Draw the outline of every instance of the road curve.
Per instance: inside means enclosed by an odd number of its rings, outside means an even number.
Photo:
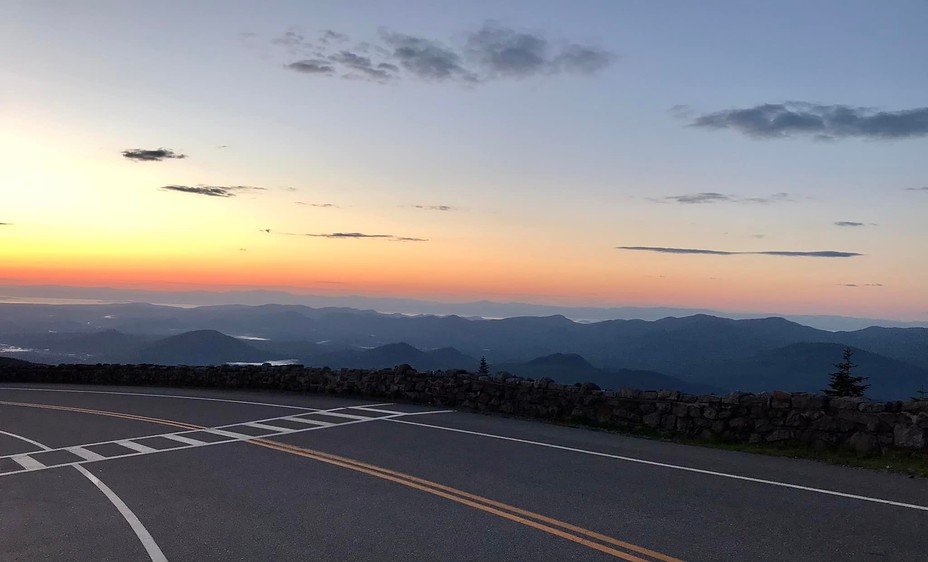
[[[602,432],[376,400],[276,393],[138,388],[4,385],[0,393],[0,560],[400,560],[627,560],[631,561],[808,560],[925,560],[928,549],[928,485],[924,480],[792,459],[766,457],[638,439]]]

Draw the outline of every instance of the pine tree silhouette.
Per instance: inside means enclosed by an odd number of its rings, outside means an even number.
[[[859,366],[851,362],[853,351],[848,347],[844,348],[842,362],[833,365],[839,370],[830,374],[830,378],[829,388],[823,390],[827,396],[842,397],[860,397],[864,395],[864,391],[871,385],[860,384],[868,377],[856,376],[851,375],[851,370]]]
[[[487,362],[485,356],[481,356],[478,373],[482,375],[489,375],[489,367]]]

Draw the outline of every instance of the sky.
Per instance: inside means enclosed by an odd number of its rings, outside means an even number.
[[[755,2],[508,1],[102,1],[4,0],[0,37],[0,284],[98,286],[171,290],[280,289],[303,294],[395,296],[454,301],[482,299],[564,305],[671,306],[805,314],[836,314],[928,321],[928,75],[923,68],[928,49],[928,6],[923,1]]]

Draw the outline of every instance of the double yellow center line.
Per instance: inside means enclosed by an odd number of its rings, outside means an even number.
[[[504,518],[573,542],[614,557],[632,562],[651,562],[658,560],[665,562],[684,562],[679,559],[536,513],[438,483],[356,460],[319,451],[255,437],[244,442],[314,460],[376,477],[418,490]],[[208,428],[176,421],[100,410],[40,404],[0,401],[0,405],[28,407],[107,416],[159,424],[190,430],[203,430]]]

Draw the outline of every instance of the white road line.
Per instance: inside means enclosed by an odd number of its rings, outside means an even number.
[[[277,433],[286,433],[295,431],[289,428],[284,428],[276,426],[261,423],[257,422],[251,422],[249,423],[239,424],[246,426],[258,429],[268,430]]]
[[[74,463],[73,467],[81,474],[93,483],[110,501],[127,521],[148,554],[152,562],[169,562],[151,535],[135,514],[131,510],[121,499],[121,498],[100,480],[82,466]],[[46,452],[54,449],[23,436],[3,431],[3,434],[34,445]]]
[[[426,411],[407,413],[402,413],[396,416],[389,416],[382,418],[378,418],[387,420],[392,419],[396,417],[404,417],[424,415],[446,413],[456,413],[458,410],[447,409],[449,410],[440,410]]]
[[[139,453],[143,453],[147,454],[156,452],[159,450],[128,440],[121,440],[119,441],[115,441],[114,443],[124,447],[135,451]]]
[[[46,468],[46,466],[40,462],[27,455],[24,454],[11,457],[12,460],[27,470],[34,470],[39,469]]]
[[[167,562],[167,559],[151,535],[137,517],[125,503],[104,483],[82,466],[76,465],[73,467],[82,474],[89,480],[107,497],[125,519],[137,536],[148,554],[152,562]]]
[[[636,463],[724,478],[763,484],[864,501],[924,511],[928,511],[928,506],[900,502],[878,498],[846,493],[777,481],[763,479],[672,464],[581,449],[547,443],[479,432],[389,418],[380,418],[392,422],[478,436],[533,445]]]
[[[159,436],[165,438],[193,446],[201,446],[206,444],[206,442],[174,434],[164,434]]]
[[[104,456],[78,446],[74,447],[68,447],[64,449],[64,450],[74,454],[88,461],[98,461],[107,459]]]
[[[281,418],[280,419],[288,421],[297,422],[306,424],[315,425],[326,427],[337,425],[333,423],[310,419],[293,416]]]
[[[294,409],[310,412],[319,411],[319,409],[282,404],[226,399],[164,394],[109,391],[100,391],[67,389],[28,388],[12,387],[0,387],[0,390],[41,392],[54,392],[88,394],[100,394],[126,396],[133,396],[195,400],[244,404]],[[389,404],[377,404],[380,405],[391,405]]]
[[[360,416],[348,414],[340,413],[333,411],[327,411],[325,412],[316,412],[319,414],[355,420],[364,420],[379,419],[365,416]]]
[[[249,439],[253,437],[252,436],[220,429],[204,429],[203,432],[204,432],[239,440]]]
[[[131,438],[141,440],[162,437],[182,443],[186,445],[162,449],[154,449],[127,439],[93,443],[75,446],[86,449],[86,447],[109,444],[118,444],[137,452],[104,457],[103,461],[129,458],[145,454],[151,454],[176,451],[209,446],[240,442],[245,442],[279,436],[325,429],[329,427],[341,427],[392,419],[412,415],[419,415],[427,413],[448,413],[454,410],[420,412],[413,414],[401,414],[377,418],[366,418],[358,420],[353,420],[338,424],[316,425],[303,429],[287,430],[281,433],[257,436],[239,434],[229,431],[224,431],[219,428],[206,428],[175,433],[169,433]],[[184,437],[182,433],[194,433],[199,431],[221,434],[234,434],[238,436],[224,441],[205,442],[191,438]],[[52,469],[70,466],[75,466],[95,461],[83,460],[47,466],[43,466],[42,469]],[[28,472],[25,468],[18,471],[9,471],[0,473],[0,477],[11,476]],[[63,449],[52,449],[42,446],[43,451],[65,450]],[[25,456],[23,453],[0,458],[11,458],[15,456]],[[242,423],[229,425],[245,425]]]
[[[243,440],[252,439],[256,436],[242,434],[231,431],[223,431],[227,428],[253,423],[273,422],[277,420],[287,419],[291,419],[295,421],[300,421],[309,425],[324,427],[331,427],[337,425],[349,425],[355,421],[338,424],[313,420],[307,420],[295,416],[306,415],[314,415],[344,409],[338,408],[331,410],[323,410],[316,412],[310,412],[288,416],[260,419],[247,422],[239,422],[213,427],[156,434],[145,435],[134,437],[124,439],[120,441],[105,441],[78,445],[85,448],[98,445],[111,444],[115,442],[122,444],[123,442],[132,443],[131,439],[135,440],[146,439],[176,435],[184,436],[186,434],[192,434],[201,431],[211,432],[220,435],[226,434],[232,439]],[[302,429],[279,428],[274,432],[282,434],[286,434],[306,431]],[[144,451],[136,449],[131,445],[122,445],[131,449],[145,453],[149,453],[154,449],[135,443],[140,447],[145,447]],[[371,418],[365,417],[359,421],[373,421],[386,418]],[[0,455],[0,458],[6,458],[16,456],[16,454]],[[111,456],[106,458],[115,458],[128,455],[119,455],[117,456]],[[39,446],[38,442],[32,442],[32,444]],[[266,435],[262,437],[271,437],[274,435]],[[9,434],[10,436],[19,437],[14,434]],[[413,414],[399,414],[403,416]],[[443,413],[443,411],[437,411],[436,413]],[[48,450],[60,450],[64,448]],[[319,427],[313,427],[314,430]]]
[[[44,450],[51,450],[51,449],[40,443],[31,439],[15,434],[0,430],[0,434],[2,434],[25,442]]]
[[[352,406],[354,407],[349,407],[349,409],[366,411],[369,412],[390,414],[392,415],[403,414],[403,412],[388,410],[362,406]]]

